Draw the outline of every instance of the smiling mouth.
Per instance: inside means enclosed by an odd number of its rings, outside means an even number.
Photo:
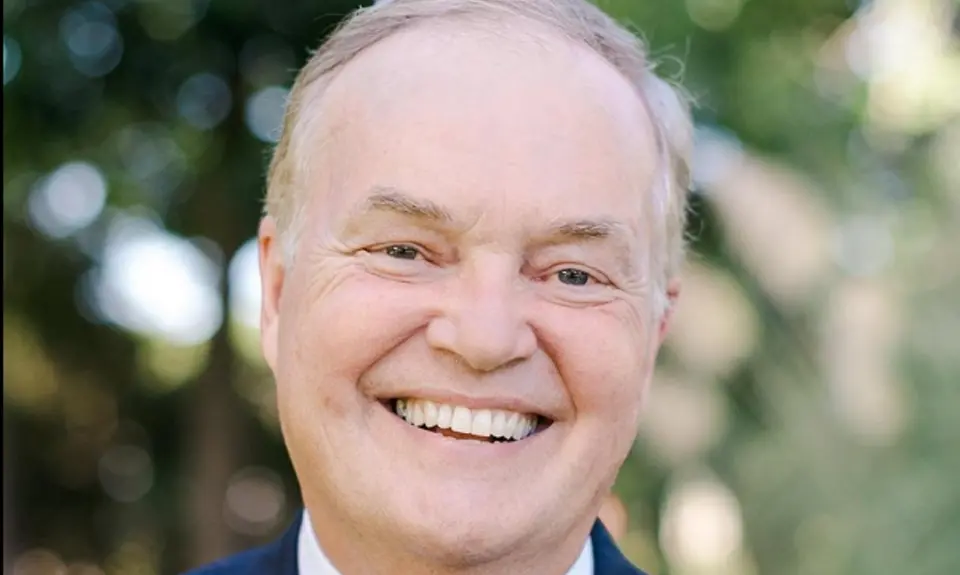
[[[421,399],[407,398],[385,401],[384,405],[398,417],[410,425],[431,432],[457,439],[493,443],[516,442],[532,436],[549,426],[550,420],[535,414],[525,414],[506,410],[490,409],[472,409],[462,406],[439,403]]]

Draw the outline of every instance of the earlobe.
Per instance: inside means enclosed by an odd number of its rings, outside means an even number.
[[[261,284],[261,312],[260,317],[261,339],[261,348],[266,362],[271,369],[275,371],[279,331],[280,302],[286,269],[284,263],[282,242],[278,236],[275,222],[272,217],[266,216],[261,221],[258,234],[259,261]]]
[[[673,313],[680,294],[680,283],[679,279],[675,278],[669,281],[666,292],[667,300],[666,307],[662,312],[659,322],[658,331],[659,342],[662,344],[665,339],[668,332]]]

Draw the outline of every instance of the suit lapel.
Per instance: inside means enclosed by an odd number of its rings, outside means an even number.
[[[601,522],[597,519],[591,531],[591,536],[594,558],[594,575],[646,575],[641,571],[633,566],[622,554],[614,541]]]
[[[303,519],[303,512],[301,509],[297,514],[291,525],[280,539],[274,544],[272,549],[268,553],[268,562],[271,567],[268,573],[278,575],[298,575],[298,541],[301,523]]]

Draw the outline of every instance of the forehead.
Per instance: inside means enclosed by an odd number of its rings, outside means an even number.
[[[657,170],[656,143],[646,110],[632,86],[607,62],[587,48],[525,23],[523,32],[509,27],[497,32],[476,26],[450,22],[425,25],[394,35],[363,52],[335,77],[316,109],[327,124],[327,145],[312,155],[314,166],[326,172],[327,189],[311,189],[311,197],[323,197],[324,212],[335,212],[363,201],[365,192],[382,185],[411,190],[451,209],[483,216],[523,215],[522,221],[579,216],[587,212],[618,215],[638,225]]]

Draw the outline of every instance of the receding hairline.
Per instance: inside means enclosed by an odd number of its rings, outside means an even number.
[[[363,107],[362,98],[353,101],[350,94],[363,87],[352,84],[358,80],[368,80],[372,77],[358,78],[350,73],[375,58],[391,54],[385,51],[388,44],[419,36],[423,42],[442,41],[436,34],[425,35],[426,32],[458,35],[463,32],[474,34],[482,40],[488,35],[491,39],[502,38],[519,47],[532,45],[551,58],[565,48],[569,50],[570,57],[589,59],[592,65],[598,65],[631,96],[631,105],[639,105],[631,112],[638,112],[636,127],[653,139],[653,145],[658,146],[654,114],[641,90],[610,61],[590,46],[555,27],[522,15],[505,12],[495,19],[487,14],[460,14],[422,21],[403,28],[365,47],[305,90],[292,136],[297,138],[295,154],[309,153],[312,162],[322,157],[324,145],[352,120],[350,112],[356,112],[355,103]],[[310,166],[300,165],[302,171]]]
[[[512,2],[501,0],[465,0],[461,1],[415,0],[409,2],[401,1],[378,2],[375,6],[359,9],[341,23],[312,56],[299,75],[291,94],[292,112],[288,109],[281,141],[271,164],[271,180],[268,184],[268,212],[273,186],[273,171],[282,163],[289,164],[289,156],[302,155],[307,143],[323,143],[336,131],[336,120],[344,118],[342,114],[324,114],[328,93],[345,70],[354,62],[385,41],[429,27],[461,30],[465,25],[474,31],[508,37],[511,41],[526,40],[542,45],[539,40],[553,41],[554,45],[565,45],[574,50],[581,48],[594,55],[627,84],[642,106],[646,118],[656,131],[661,131],[655,112],[644,92],[642,78],[629,76],[628,71],[651,73],[654,65],[648,58],[644,42],[590,2],[548,0]],[[377,11],[400,12],[400,21],[392,14],[393,23],[369,35],[375,39],[362,39],[353,47],[348,41],[335,45],[345,30],[350,30],[356,21],[366,20],[366,26],[378,16]],[[318,71],[313,65],[320,55],[341,52]],[[630,45],[609,46],[618,42]]]

